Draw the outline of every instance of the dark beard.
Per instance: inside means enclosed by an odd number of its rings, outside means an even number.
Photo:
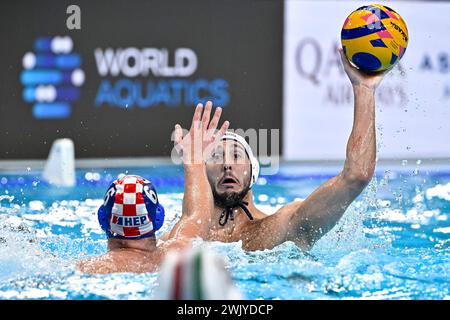
[[[235,192],[220,194],[217,193],[215,188],[212,188],[212,189],[214,200],[215,205],[219,207],[220,208],[225,208],[229,207],[233,208],[237,206],[238,203],[244,199],[250,189],[250,187],[248,186],[245,188],[240,192]]]

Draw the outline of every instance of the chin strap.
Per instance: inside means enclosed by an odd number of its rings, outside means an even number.
[[[240,207],[246,214],[251,221],[253,221],[254,220],[252,215],[248,209],[247,207],[249,203],[241,200],[233,207],[226,207],[223,211],[220,217],[219,222],[219,226],[223,226],[227,223],[228,219],[233,220],[234,220],[234,214],[233,209],[237,207]]]

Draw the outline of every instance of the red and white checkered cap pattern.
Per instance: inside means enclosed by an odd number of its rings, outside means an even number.
[[[153,224],[148,216],[148,212],[144,202],[143,188],[145,183],[150,182],[138,176],[126,176],[120,179],[119,179],[114,182],[116,187],[115,200],[111,214],[110,227],[110,231],[124,237],[138,237],[149,233],[153,231]]]

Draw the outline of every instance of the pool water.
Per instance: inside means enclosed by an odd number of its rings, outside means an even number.
[[[319,241],[310,252],[305,253],[289,242],[270,250],[251,252],[242,251],[240,244],[209,243],[225,261],[239,290],[247,299],[450,299],[450,170],[444,167],[424,168],[418,163],[413,165],[400,164],[395,167],[378,167],[376,177],[349,209],[336,227]],[[106,240],[97,222],[96,211],[110,182],[122,173],[137,174],[150,179],[156,185],[161,203],[166,207],[166,224],[157,236],[170,229],[180,216],[183,185],[182,168],[173,166],[162,165],[145,168],[77,170],[77,188],[58,188],[50,186],[41,180],[41,173],[30,169],[26,173],[8,174],[0,173],[0,299],[151,299],[157,289],[157,273],[139,274],[87,275],[75,271],[74,262],[87,256],[100,255],[106,251]],[[338,172],[338,168],[303,167],[284,163],[278,175],[261,177],[254,187],[256,204],[265,212],[271,213],[288,202],[306,197],[319,185]],[[197,240],[195,245],[201,245],[203,241]]]

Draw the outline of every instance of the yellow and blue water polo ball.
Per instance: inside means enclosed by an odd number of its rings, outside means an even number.
[[[408,32],[406,24],[402,17],[392,9],[386,6],[378,4],[374,4],[358,8],[349,15],[344,23],[341,34],[341,41],[344,52],[349,61],[355,65],[360,69],[367,72],[376,72],[386,70],[393,67],[402,57],[406,50],[408,43]]]

